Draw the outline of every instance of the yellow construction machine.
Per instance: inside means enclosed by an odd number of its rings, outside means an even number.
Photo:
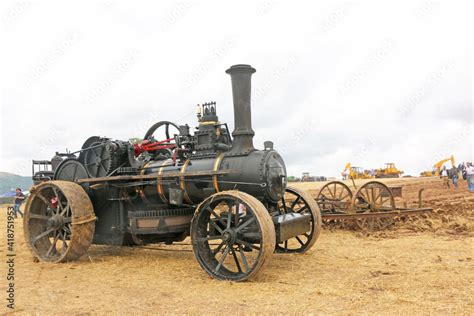
[[[385,164],[384,168],[376,169],[375,172],[375,177],[378,178],[397,178],[401,176],[404,172],[400,170],[397,169],[394,163],[385,163]]]
[[[373,177],[368,170],[364,170],[360,167],[352,167],[350,162],[346,164],[345,168],[341,174],[344,179],[369,179],[373,178]]]
[[[420,173],[420,176],[424,177],[439,176],[442,168],[445,163],[449,161],[451,161],[451,164],[453,168],[455,165],[455,159],[453,155],[451,155],[451,157],[444,159],[441,160],[433,165],[433,169],[430,171],[425,171]]]

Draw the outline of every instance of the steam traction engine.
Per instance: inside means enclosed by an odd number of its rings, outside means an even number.
[[[192,134],[188,125],[180,126],[167,121],[158,122],[148,130],[143,140],[135,143],[94,136],[89,138],[78,152],[55,155],[54,180],[43,182],[32,188],[26,207],[24,226],[27,243],[35,257],[45,262],[63,262],[77,259],[85,253],[91,244],[124,245],[142,245],[150,243],[171,243],[181,241],[190,236],[195,257],[203,269],[216,279],[242,281],[254,276],[274,252],[287,253],[302,253],[311,248],[320,234],[321,218],[318,206],[312,198],[305,193],[287,186],[287,176],[284,162],[270,141],[265,142],[263,150],[254,149],[250,102],[251,88],[251,76],[256,70],[248,65],[234,65],[226,71],[231,77],[233,94],[235,128],[231,137],[227,125],[219,122],[215,103],[203,103],[198,114],[199,125]]]

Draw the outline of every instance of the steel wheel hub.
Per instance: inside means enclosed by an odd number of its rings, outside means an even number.
[[[229,245],[233,245],[236,241],[237,237],[237,233],[232,229],[228,229],[224,231],[223,236],[223,241],[227,243]]]
[[[64,218],[64,216],[57,214],[53,216],[47,221],[47,226],[48,228],[52,228],[56,230],[60,229],[65,223]]]

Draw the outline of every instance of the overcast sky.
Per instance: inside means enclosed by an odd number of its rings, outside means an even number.
[[[2,1],[0,5],[1,51],[1,151],[0,170],[25,175],[31,174],[31,159],[49,159],[56,151],[77,150],[90,135],[100,135],[123,140],[141,136],[155,121],[169,120],[196,126],[195,104],[216,100],[220,120],[233,126],[233,117],[230,78],[224,72],[231,64],[248,63],[258,70],[253,77],[252,112],[256,148],[262,148],[264,140],[272,140],[284,157],[290,176],[309,170],[313,175],[339,176],[346,162],[369,169],[393,162],[408,174],[417,175],[437,161],[453,154],[459,162],[473,160],[472,44],[473,34],[472,1],[253,1],[177,2],[155,1],[60,1],[54,2]]]

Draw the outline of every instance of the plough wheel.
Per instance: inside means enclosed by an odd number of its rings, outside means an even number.
[[[351,207],[353,212],[358,213],[366,213],[390,211],[395,211],[395,203],[393,195],[390,189],[384,184],[378,181],[371,181],[366,183],[357,190],[352,198]],[[393,218],[381,217],[371,217],[373,218],[359,219],[356,220],[356,224],[360,229],[367,228],[371,230],[381,230],[393,224]]]
[[[94,234],[95,224],[95,217],[91,200],[82,187],[77,184],[66,181],[48,181],[31,188],[31,194],[26,204],[24,220],[24,232],[27,243],[33,255],[41,261],[59,263],[78,259],[88,250]]]
[[[276,245],[276,251],[280,253],[304,253],[312,247],[320,235],[321,229],[321,214],[318,205],[308,193],[292,187],[287,187],[285,195],[278,203],[280,214],[294,213],[307,214],[311,214],[311,227],[306,233],[302,234]]]
[[[351,204],[353,195],[351,190],[345,183],[338,181],[333,181],[326,184],[318,191],[316,200],[322,214],[347,213],[352,213]]]
[[[270,258],[274,252],[276,239],[274,225],[268,211],[262,203],[254,197],[246,193],[237,191],[224,191],[210,196],[199,205],[193,218],[191,228],[191,237],[194,255],[204,271],[214,278],[221,280],[244,281],[256,275]]]

